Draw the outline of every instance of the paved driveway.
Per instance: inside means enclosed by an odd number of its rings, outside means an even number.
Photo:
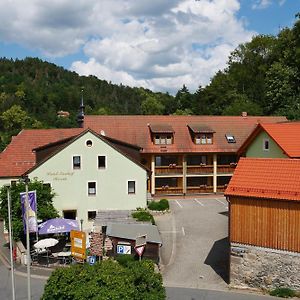
[[[192,288],[200,288],[217,289],[222,290],[226,289],[228,278],[228,243],[227,239],[228,231],[228,222],[227,203],[224,197],[219,196],[215,197],[208,196],[199,198],[170,200],[171,214],[156,216],[156,222],[162,235],[163,243],[161,251],[162,272],[165,286]]]

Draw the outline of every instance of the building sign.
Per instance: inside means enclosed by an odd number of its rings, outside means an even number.
[[[66,181],[68,178],[73,176],[74,174],[74,172],[69,172],[57,171],[55,172],[47,172],[47,175],[52,178],[53,181]]]
[[[117,254],[131,254],[131,245],[118,244],[117,247]]]
[[[86,233],[81,231],[71,230],[70,234],[71,238],[71,255],[79,259],[86,259]]]
[[[37,215],[37,206],[36,191],[29,191],[28,194],[28,205],[29,203],[28,210],[28,216],[29,232],[36,232],[38,231],[37,220],[36,213]],[[22,192],[24,193],[20,193],[22,211],[22,215],[24,232],[26,233],[26,192]]]

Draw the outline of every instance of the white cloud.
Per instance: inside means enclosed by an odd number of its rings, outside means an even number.
[[[254,4],[253,2],[252,9],[264,9],[270,6],[271,4],[271,0],[256,0]]]
[[[87,62],[79,61],[74,62],[71,68],[81,74],[87,75],[91,74],[115,83],[121,83],[133,86],[142,86],[156,90],[175,92],[184,84],[194,91],[200,84],[205,85],[217,70],[224,68],[229,54],[237,45],[251,39],[254,32],[247,31],[242,20],[237,18],[237,14],[240,8],[239,0],[141,0],[137,1],[129,0],[91,0],[87,1],[83,0],[72,1],[68,0],[30,0],[26,1],[18,0],[1,0],[0,5],[0,40],[8,42],[15,42],[33,49],[39,49],[44,55],[53,56],[65,56],[82,49],[87,58]],[[269,1],[263,0],[259,4]]]

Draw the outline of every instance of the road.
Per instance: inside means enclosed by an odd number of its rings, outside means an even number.
[[[11,288],[11,278],[10,271],[3,264],[0,259],[0,300],[12,299]],[[16,300],[27,300],[27,278],[23,276],[17,275],[15,277],[15,282]],[[47,280],[41,279],[31,278],[31,288],[32,300],[39,300],[43,294],[44,286]]]

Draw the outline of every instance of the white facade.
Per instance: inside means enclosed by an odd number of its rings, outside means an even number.
[[[50,184],[56,195],[53,202],[54,206],[62,216],[66,216],[66,213],[75,212],[77,220],[83,220],[83,229],[91,229],[93,221],[88,219],[88,215],[92,216],[97,210],[131,210],[140,207],[146,207],[147,195],[147,171],[98,136],[89,131],[87,131],[72,142],[67,146],[28,173],[30,178],[36,178]],[[78,168],[78,157],[80,157],[80,165]]]

